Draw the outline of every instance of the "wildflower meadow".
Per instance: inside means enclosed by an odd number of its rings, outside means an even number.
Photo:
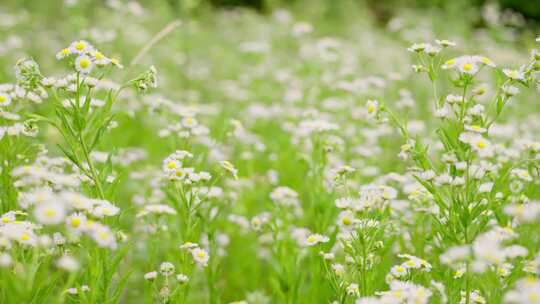
[[[49,0],[0,0],[0,304],[85,303],[333,304],[540,304],[540,26],[532,16],[504,7],[497,1],[450,1],[434,6],[395,1],[312,0],[266,1],[259,8],[216,4],[221,1]]]

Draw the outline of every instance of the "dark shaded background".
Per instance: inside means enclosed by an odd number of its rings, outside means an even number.
[[[450,2],[461,2],[466,6],[473,6],[480,7],[488,2],[495,2],[499,4],[502,9],[511,9],[521,14],[525,17],[536,21],[540,20],[540,1],[536,0],[496,0],[492,1],[482,0],[398,0],[365,0],[373,8],[382,12],[387,12],[391,14],[391,11],[402,6],[414,6],[428,8],[433,7],[444,8]],[[207,2],[213,6],[222,7],[230,7],[239,6],[250,7],[260,11],[264,11],[275,5],[284,5],[296,2],[299,0],[200,0],[192,2]],[[183,0],[166,0],[173,6],[178,6]],[[330,0],[333,1],[340,1],[338,0]]]

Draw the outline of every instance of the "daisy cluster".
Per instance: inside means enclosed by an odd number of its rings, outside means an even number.
[[[61,7],[79,17],[58,21],[66,33],[56,36],[48,26],[27,36],[32,17],[45,13],[32,10],[0,14],[0,28],[13,29],[7,37],[0,33],[0,61],[8,63],[0,90],[0,303],[231,303],[254,304],[287,303],[378,304],[477,303],[540,304],[540,174],[540,122],[537,103],[540,84],[540,38],[532,39],[518,15],[485,5],[480,24],[448,20],[448,26],[437,30],[419,11],[399,10],[384,26],[372,24],[362,2],[337,1],[319,11],[316,0],[304,11],[270,8],[268,15],[235,10],[209,12],[199,1],[155,3],[151,9],[136,1],[106,1],[102,4],[68,0]],[[166,24],[171,7],[184,18]],[[57,40],[68,35],[82,38],[67,44]]]

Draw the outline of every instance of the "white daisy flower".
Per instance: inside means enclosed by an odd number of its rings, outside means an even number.
[[[57,60],[61,60],[73,54],[72,50],[69,48],[65,48],[57,52],[56,56],[55,56]]]
[[[210,258],[208,253],[206,250],[199,248],[195,248],[191,250],[192,256],[195,262],[200,265],[205,267],[206,266],[207,266],[209,259]]]
[[[474,57],[468,56],[465,56],[461,57],[457,64],[457,66],[460,72],[464,74],[473,75],[477,73],[479,69],[477,62]]]
[[[376,116],[379,106],[379,102],[376,100],[368,100],[366,103],[366,108],[368,117],[371,117],[369,118]]]
[[[456,46],[456,42],[449,40],[435,40],[436,43],[443,47],[452,47]]]
[[[34,215],[39,223],[47,225],[59,224],[64,220],[66,213],[64,206],[60,203],[50,201],[52,202],[48,202],[42,203],[37,205],[34,211]]]
[[[79,231],[83,228],[85,224],[87,219],[85,215],[81,213],[75,213],[71,215],[66,219],[66,225],[69,229],[77,231]]]
[[[521,71],[520,70],[508,69],[504,68],[506,69],[503,69],[503,73],[509,78],[513,80],[524,80],[524,73]]]
[[[474,132],[475,133],[479,133],[481,134],[486,132],[487,130],[487,129],[482,127],[478,125],[465,125],[465,129],[468,131]]]
[[[411,52],[421,53],[430,45],[427,43],[414,43],[414,44],[410,46],[407,50]]]
[[[100,247],[107,247],[113,249],[115,249],[117,245],[116,242],[116,238],[108,227],[94,222],[91,226],[87,225],[90,235],[94,240]]]
[[[309,246],[313,246],[318,244],[319,243],[325,243],[329,241],[329,237],[318,234],[310,234],[305,240],[304,245]]]
[[[92,70],[94,66],[94,64],[91,58],[85,55],[80,55],[82,56],[77,57],[75,61],[75,69],[80,73],[85,74],[89,74]]]
[[[488,57],[480,55],[476,55],[475,57],[474,55],[474,59],[478,62],[485,65],[493,68],[496,67],[496,64]]]
[[[11,100],[12,100],[10,95],[6,93],[2,92],[0,92],[0,107],[2,107],[7,106],[11,104]]]
[[[74,272],[78,270],[80,266],[78,261],[73,257],[68,255],[63,255],[57,262],[57,266],[61,269],[65,270],[69,272]]]
[[[152,281],[157,278],[157,274],[159,274],[155,271],[151,271],[153,272],[149,272],[145,274],[144,275],[144,279],[150,281]]]
[[[184,126],[186,128],[191,128],[196,127],[198,123],[196,119],[192,117],[186,117],[182,119],[182,126]]]
[[[178,274],[176,277],[179,282],[181,283],[185,283],[189,281],[189,277],[187,275],[183,274]]]
[[[110,59],[104,55],[104,54],[97,50],[95,50],[91,52],[91,56],[93,57],[93,61],[94,61],[96,65],[100,66],[104,66],[109,64],[111,63],[111,59]]]
[[[478,153],[480,157],[489,157],[493,156],[494,150],[493,152],[493,147],[489,140],[479,135],[473,135],[470,139],[469,143],[474,150]]]
[[[93,51],[94,49],[92,45],[86,41],[84,40],[74,41],[69,47],[69,50],[74,53],[82,55],[83,54],[87,54]]]
[[[448,69],[452,68],[456,66],[457,62],[456,58],[451,58],[453,59],[449,59],[440,67],[443,69]]]
[[[169,262],[164,262],[160,264],[160,273],[165,276],[169,276],[175,273],[175,265]]]
[[[7,267],[11,265],[12,263],[12,258],[8,253],[2,252],[4,253],[0,253],[0,267]]]
[[[105,200],[96,200],[94,209],[92,210],[92,214],[95,216],[99,218],[108,217],[114,216],[118,214],[120,210],[118,207],[109,202]]]
[[[390,271],[393,276],[397,277],[401,277],[407,275],[408,272],[406,267],[405,267],[401,265],[396,265],[392,267]]]

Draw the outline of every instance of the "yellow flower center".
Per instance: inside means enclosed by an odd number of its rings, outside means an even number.
[[[88,59],[84,58],[82,59],[81,59],[79,63],[81,68],[85,69],[89,67],[90,65],[90,61]]]
[[[367,109],[369,114],[371,114],[375,111],[376,107],[373,105],[369,105]]]
[[[104,58],[105,56],[100,52],[96,52],[94,57],[99,60]]]
[[[85,49],[85,44],[82,42],[77,42],[75,45],[75,49],[78,49],[76,50],[81,51]]]
[[[484,149],[487,145],[485,141],[481,140],[479,140],[476,144],[477,148],[482,149]]]
[[[454,59],[450,59],[446,61],[446,64],[448,65],[452,65],[456,62],[455,61]]]
[[[48,217],[54,217],[57,213],[56,211],[51,209],[47,209],[45,212],[45,216]]]
[[[64,56],[66,56],[70,54],[70,50],[67,48],[65,48],[61,50],[61,54]]]
[[[315,236],[309,236],[307,239],[308,243],[315,243],[317,239],[316,238]]]
[[[528,171],[522,171],[520,174],[520,176],[527,178],[531,176],[530,175]]]
[[[104,231],[103,231],[98,234],[99,238],[103,240],[108,238],[108,233]]]
[[[3,223],[7,223],[10,222],[10,218],[6,216],[4,217],[2,217],[2,221]]]
[[[463,70],[467,71],[471,71],[473,68],[472,64],[466,63],[462,65],[463,69]]]
[[[173,169],[177,168],[177,163],[173,161],[169,161],[171,162],[168,162],[167,167],[169,169]]]
[[[343,224],[348,226],[349,225],[353,222],[351,220],[348,216],[344,216],[342,219],[342,222]]]
[[[1,95],[0,96],[0,103],[2,103],[6,101],[7,99],[5,96]]]
[[[30,237],[27,233],[23,233],[20,238],[22,241],[27,241],[31,238]]]
[[[77,228],[80,226],[81,222],[81,218],[77,217],[75,217],[71,219],[71,223],[72,227]]]
[[[205,252],[201,251],[197,253],[197,256],[200,258],[204,258],[206,256]]]

